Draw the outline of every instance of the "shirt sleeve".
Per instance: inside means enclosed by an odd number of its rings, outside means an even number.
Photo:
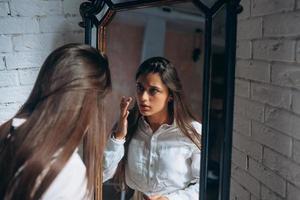
[[[112,178],[117,168],[118,164],[124,155],[125,149],[124,151],[124,147],[125,139],[120,140],[113,137],[110,137],[108,141],[106,147],[104,151],[103,162],[103,182],[104,182]]]

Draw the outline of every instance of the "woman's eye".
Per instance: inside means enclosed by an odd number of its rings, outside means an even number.
[[[136,87],[137,92],[139,93],[144,91],[144,88],[142,86],[138,85]]]
[[[159,91],[157,89],[153,88],[149,90],[150,95],[154,95]]]

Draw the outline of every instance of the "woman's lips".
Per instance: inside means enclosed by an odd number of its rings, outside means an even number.
[[[140,109],[143,111],[151,110],[150,109],[151,107],[147,105],[140,105]]]

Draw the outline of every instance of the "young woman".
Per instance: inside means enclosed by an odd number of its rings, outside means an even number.
[[[189,110],[184,99],[182,87],[176,71],[172,65],[167,59],[160,57],[153,57],[143,62],[138,69],[136,76],[136,96],[137,102],[132,110],[129,113],[128,108],[133,98],[122,97],[120,108],[120,118],[113,131],[112,137],[109,138],[104,155],[104,181],[114,176],[121,185],[125,184],[136,191],[135,192],[133,199],[160,200],[198,200],[200,168],[200,146],[201,124],[196,121]]]
[[[107,60],[95,49],[89,46],[80,44],[68,44],[57,49],[50,54],[44,62],[29,98],[13,118],[0,126],[0,199],[9,200],[33,200],[37,199],[50,200],[60,199],[65,200],[71,200],[94,199],[96,177],[101,173],[101,157],[105,138],[102,122],[104,118],[103,109],[103,98],[111,86],[110,74]],[[82,140],[85,144],[84,153],[84,164],[76,150]]]

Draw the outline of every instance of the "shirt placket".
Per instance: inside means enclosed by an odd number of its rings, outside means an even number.
[[[157,142],[158,133],[154,134],[150,137],[150,148],[149,155],[148,172],[149,172],[148,177],[148,184],[152,186],[152,188],[155,184],[155,166],[156,159],[157,155],[156,156]]]

